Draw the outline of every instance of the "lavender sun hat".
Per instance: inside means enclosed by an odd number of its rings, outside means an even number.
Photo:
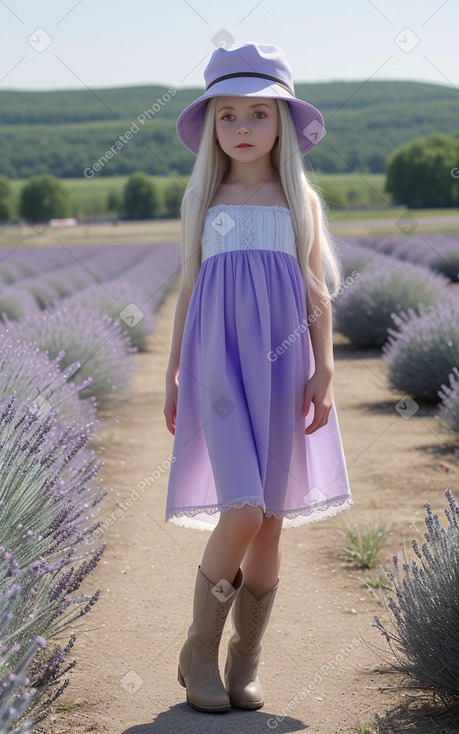
[[[204,72],[205,84],[205,92],[182,112],[178,118],[176,127],[178,136],[185,147],[194,154],[198,153],[207,104],[210,98],[218,96],[235,96],[264,97],[284,100],[288,103],[296,131],[300,150],[303,155],[313,148],[325,134],[325,129],[322,115],[314,106],[295,97],[292,72],[281,49],[275,45],[261,45],[251,41],[237,46],[219,47],[214,51]]]

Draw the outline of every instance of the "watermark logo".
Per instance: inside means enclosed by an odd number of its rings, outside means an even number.
[[[397,219],[395,223],[397,227],[403,234],[408,235],[415,231],[415,229],[419,226],[419,222],[417,218],[412,214],[410,212],[406,212]]]
[[[212,408],[216,414],[220,416],[223,419],[225,419],[234,411],[235,407],[231,400],[225,395],[221,395],[212,405]]]
[[[330,308],[330,300],[327,296],[320,299],[320,304],[315,305],[312,313],[302,319],[302,320],[282,342],[273,349],[267,352],[267,359],[272,362],[276,362],[303,334],[308,331],[309,326],[317,321],[317,319],[324,313],[324,309]],[[360,276],[359,272],[354,270],[351,275],[347,276],[338,290],[337,296],[341,295],[344,291],[350,288]]]
[[[133,670],[131,670],[121,679],[120,683],[125,690],[132,695],[136,693],[143,685],[143,679]]]
[[[38,53],[43,53],[53,42],[53,38],[48,34],[46,30],[39,26],[27,39],[28,44]]]
[[[419,405],[410,396],[406,395],[395,405],[396,412],[400,415],[406,420],[410,419],[414,415],[419,411]]]
[[[236,38],[226,29],[222,27],[211,39],[212,43],[217,47],[227,48],[234,44]]]
[[[135,486],[131,490],[129,494],[123,501],[117,502],[117,506],[92,533],[85,536],[85,543],[88,545],[93,545],[95,541],[100,539],[109,528],[121,517],[123,517],[126,511],[133,506],[136,501],[142,497],[148,487],[152,486],[170,467],[176,460],[176,456],[172,454],[155,468],[150,475],[139,480]]]
[[[128,326],[132,328],[136,326],[144,317],[144,312],[133,303],[131,301],[120,313],[120,319]]]
[[[277,715],[268,719],[266,723],[269,729],[273,730],[277,728],[284,720],[288,716],[314,691],[317,690],[318,687],[329,674],[331,670],[339,668],[347,657],[352,654],[361,641],[357,638],[352,638],[351,642],[349,643],[336,654],[334,658],[322,665],[314,675]]]
[[[148,109],[144,109],[136,118],[132,123],[129,128],[125,130],[103,155],[89,167],[85,168],[83,172],[84,177],[88,179],[94,178],[95,174],[101,171],[109,161],[116,156],[118,152],[124,148],[146,124],[148,120],[153,119],[171,99],[177,92],[176,87],[170,87],[161,97],[157,97],[155,102]]]
[[[420,40],[419,36],[410,28],[406,27],[394,38],[396,45],[405,53],[409,53],[419,44]]]
[[[324,138],[327,133],[326,128],[317,120],[312,120],[303,130],[304,135],[311,143],[316,144],[322,139]]]
[[[218,583],[213,586],[211,591],[217,599],[223,603],[227,601],[235,593],[235,589],[226,579],[222,578]]]
[[[229,215],[225,212],[222,212],[214,218],[211,222],[211,226],[222,236],[224,236],[230,232],[235,226],[235,220]]]

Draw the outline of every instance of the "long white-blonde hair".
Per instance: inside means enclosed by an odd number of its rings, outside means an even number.
[[[337,294],[341,279],[341,270],[336,248],[328,229],[325,206],[319,191],[309,181],[304,165],[294,125],[287,102],[283,100],[276,100],[279,112],[279,135],[271,151],[271,159],[273,166],[279,173],[284,192],[291,211],[300,268],[305,284],[313,288],[321,295],[333,298]],[[230,169],[230,158],[221,148],[215,136],[215,110],[217,97],[212,97],[207,105],[200,146],[196,161],[181,202],[181,231],[182,281],[192,288],[196,281],[201,265],[201,239],[205,216],[218,187]],[[309,257],[316,235],[316,229],[320,239],[322,261],[325,279],[325,287],[310,268]]]

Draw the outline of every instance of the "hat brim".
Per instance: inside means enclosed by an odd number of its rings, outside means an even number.
[[[255,77],[236,77],[238,78],[224,80],[213,85],[200,97],[188,106],[178,117],[176,127],[177,134],[183,145],[195,155],[198,154],[207,104],[210,98],[218,96],[255,97],[262,97],[280,99],[286,101],[289,105],[291,114],[295,127],[301,153],[305,154],[318,143],[325,133],[324,121],[321,112],[310,104],[294,97],[284,88],[276,84],[267,84],[266,80]]]

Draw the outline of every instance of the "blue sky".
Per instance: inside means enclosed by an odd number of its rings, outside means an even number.
[[[325,0],[313,3],[308,0],[236,0],[224,3],[213,0],[136,0],[131,3],[119,0],[0,0],[0,89],[82,89],[157,84],[178,87],[203,87],[203,70],[212,52],[219,44],[252,41],[277,44],[283,49],[293,71],[295,83],[337,80],[397,79],[431,82],[459,88],[459,3],[455,0]]]

